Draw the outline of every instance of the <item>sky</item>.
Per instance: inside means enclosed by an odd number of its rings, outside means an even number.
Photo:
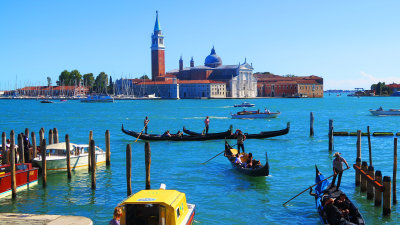
[[[394,0],[351,0],[324,1],[318,0],[259,0],[240,1],[232,0],[174,1],[135,1],[71,0],[65,1],[43,0],[0,0],[0,90],[5,90],[34,85],[47,85],[47,77],[51,77],[53,85],[63,70],[79,70],[81,74],[92,73],[96,76],[103,71],[114,79],[139,77],[145,74],[151,76],[151,37],[154,27],[156,13],[158,9],[161,28],[164,35],[166,71],[178,68],[181,55],[185,66],[189,66],[190,57],[194,58],[195,65],[203,65],[213,46],[225,65],[235,65],[246,60],[254,66],[254,72],[269,72],[280,75],[293,74],[299,76],[317,75],[324,78],[324,90],[362,88],[369,89],[372,84],[380,81],[388,83],[400,83],[400,12],[400,1]]]

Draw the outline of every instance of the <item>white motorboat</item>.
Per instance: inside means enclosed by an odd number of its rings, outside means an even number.
[[[400,109],[395,109],[383,110],[381,106],[380,108],[379,108],[375,110],[369,109],[371,110],[369,110],[372,115],[377,116],[400,116]]]
[[[251,103],[245,102],[241,103],[243,104],[235,104],[234,107],[253,107],[256,105]]]
[[[244,110],[232,115],[231,113],[232,119],[258,119],[263,118],[261,119],[268,118],[275,118],[280,114],[279,110],[278,112],[271,112],[267,110],[263,112],[257,111],[248,111]]]
[[[64,141],[63,143],[51,144],[46,147],[46,153],[47,171],[67,171],[66,143]],[[88,154],[89,144],[79,144],[81,145],[70,143],[70,160],[71,170],[75,170],[78,169],[88,167]],[[96,164],[100,164],[105,163],[106,159],[106,154],[103,150],[96,146],[95,148],[96,160]],[[33,163],[42,168],[42,158],[40,154],[33,159]]]

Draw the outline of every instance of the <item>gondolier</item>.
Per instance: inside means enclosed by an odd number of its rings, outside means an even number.
[[[147,133],[148,126],[149,120],[147,116],[146,116],[144,121],[145,133],[146,135]]]
[[[204,121],[205,125],[205,134],[207,135],[208,134],[210,119],[209,121],[209,117],[208,115]]]
[[[344,158],[340,156],[342,154],[338,152],[337,151],[334,155],[335,159],[333,161],[333,167],[334,175],[331,183],[331,187],[333,187],[335,184],[336,177],[338,176],[338,180],[336,188],[336,190],[338,190],[340,186],[342,174],[343,174],[343,161],[346,165],[348,169],[349,167],[349,166],[347,162]]]
[[[245,151],[244,146],[244,142],[246,138],[246,137],[241,130],[237,130],[236,133],[237,142],[238,152],[240,155],[240,148],[242,148],[242,152],[244,153]]]

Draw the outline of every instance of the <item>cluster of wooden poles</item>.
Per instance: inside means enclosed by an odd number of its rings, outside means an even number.
[[[126,149],[126,170],[127,190],[127,196],[130,196],[132,193],[131,177],[132,173],[131,174],[132,162],[132,151],[131,144],[127,144]],[[147,141],[144,148],[145,152],[145,159],[146,177],[145,186],[147,190],[151,189],[150,180],[150,176],[151,156],[151,152],[150,143]]]
[[[14,130],[11,130],[10,135],[10,151],[6,151],[6,134],[4,131],[2,134],[2,164],[11,164],[11,179],[12,199],[16,198],[16,173],[15,168],[16,160],[8,160],[16,158],[15,139],[15,134]],[[92,189],[96,189],[96,165],[95,142],[93,139],[93,131],[90,131],[89,135],[88,168],[90,174],[91,172],[91,185]],[[44,136],[44,128],[41,128],[39,132],[40,142],[40,151],[42,159],[42,182],[44,189],[47,185],[47,173],[46,150],[46,140]],[[21,134],[18,135],[18,154],[20,155],[19,162],[20,163],[30,162],[37,154],[36,137],[34,132],[31,133],[32,138],[33,154],[29,153],[29,158],[25,162],[24,153],[24,148],[23,139]],[[65,134],[66,149],[67,171],[68,179],[71,179],[71,171],[70,152],[71,154],[69,135]],[[106,165],[110,167],[110,133],[107,129],[105,133],[106,151]],[[49,129],[49,144],[53,144],[59,143],[58,132],[57,128]],[[25,130],[25,136],[29,136],[29,130],[27,127]],[[28,149],[27,152],[31,152]],[[7,156],[10,154],[10,157]]]

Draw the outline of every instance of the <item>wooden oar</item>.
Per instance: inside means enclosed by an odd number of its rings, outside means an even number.
[[[225,150],[221,152],[216,155],[210,159],[206,161],[203,163],[200,164],[204,164],[213,159],[222,153],[226,151]],[[237,144],[234,145],[230,147],[233,147]]]
[[[283,206],[285,205],[292,200],[308,190],[313,187],[334,176],[334,174],[328,177],[323,180],[322,180],[319,182],[307,188],[303,191],[298,194],[289,200],[284,203],[283,202]],[[344,171],[350,169],[350,167],[343,170]]]
[[[143,128],[141,132],[139,134],[136,140],[135,141],[136,143],[137,141],[143,132],[147,125],[147,123]]]

